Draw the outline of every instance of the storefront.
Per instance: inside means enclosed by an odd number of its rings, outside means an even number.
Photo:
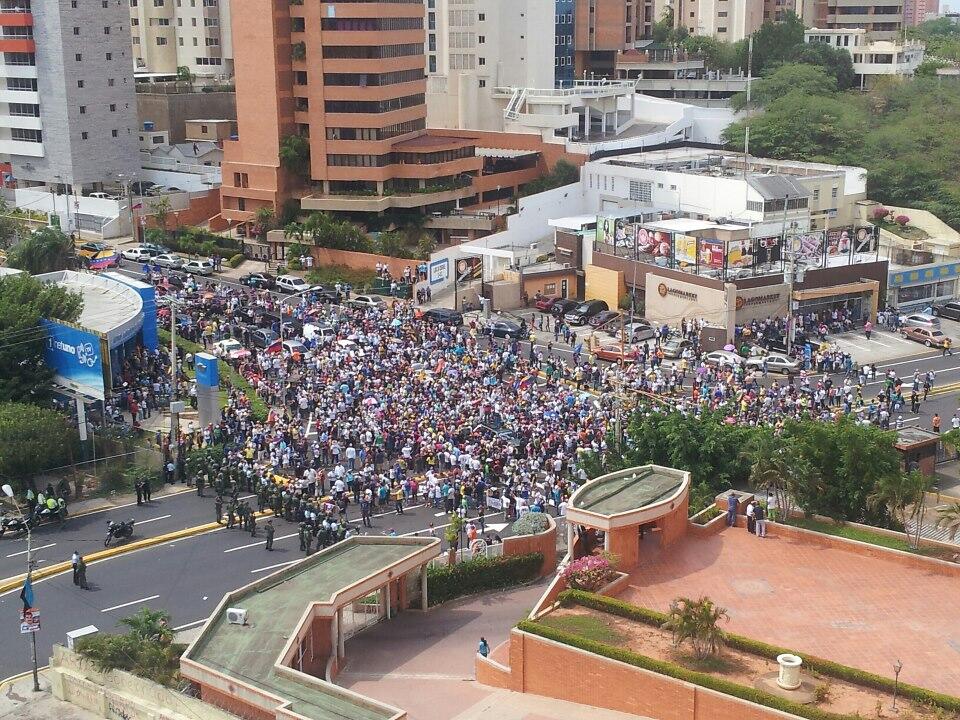
[[[957,280],[960,276],[960,262],[950,262],[925,265],[907,269],[897,269],[889,271],[887,300],[889,304],[902,310],[914,310],[924,308],[932,304],[952,300],[957,296]]]

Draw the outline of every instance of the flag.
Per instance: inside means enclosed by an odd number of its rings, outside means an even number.
[[[24,605],[24,611],[33,608],[34,596],[31,581],[29,577],[25,579],[23,587],[19,596]]]

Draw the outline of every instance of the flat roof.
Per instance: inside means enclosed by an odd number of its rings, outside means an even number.
[[[373,704],[355,702],[331,684],[311,676],[300,682],[277,672],[276,666],[290,638],[294,636],[307,608],[314,603],[330,603],[340,591],[383,573],[385,583],[388,579],[386,572],[403,561],[411,559],[431,547],[439,551],[439,540],[419,538],[364,537],[348,539],[257,582],[227,597],[231,606],[245,609],[248,614],[248,625],[231,624],[227,622],[225,601],[184,658],[235,678],[240,682],[263,690],[291,703],[290,710],[314,720],[381,720],[393,714]]]
[[[139,294],[130,286],[106,275],[65,270],[37,275],[37,279],[45,283],[55,283],[68,290],[80,294],[83,300],[83,308],[76,324],[93,331],[106,335],[111,348],[123,343],[137,332],[142,325],[143,301]]]
[[[644,223],[644,226],[649,228],[668,231],[685,233],[718,228],[716,224],[711,222],[687,218],[677,218],[673,219]]]
[[[600,477],[586,484],[575,496],[575,501],[571,503],[577,508],[605,516],[610,516],[642,509],[671,497],[681,488],[685,481],[683,474],[653,465],[634,468],[629,471],[614,473]]]

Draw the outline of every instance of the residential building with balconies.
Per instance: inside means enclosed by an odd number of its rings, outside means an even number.
[[[868,32],[872,40],[895,40],[901,35],[904,25],[904,0],[820,0],[804,0],[798,6],[800,16],[806,27],[833,30],[843,30],[862,29]]]
[[[129,13],[127,2],[52,2],[48,0],[0,0],[0,155],[9,157],[13,175],[20,187],[39,185],[65,186],[72,195],[105,182],[115,181],[118,175],[130,176],[138,167],[138,146],[136,106],[129,38]]]
[[[851,57],[857,83],[861,89],[869,88],[877,76],[892,75],[911,76],[923,62],[925,54],[925,44],[915,40],[885,39],[873,39],[872,34],[862,28],[844,28],[826,29],[810,28],[805,31],[805,43],[822,43],[847,50]]]

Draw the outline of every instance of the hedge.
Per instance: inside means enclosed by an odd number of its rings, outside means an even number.
[[[811,720],[856,720],[859,716],[834,713],[780,698],[766,692],[705,673],[691,670],[674,663],[655,659],[627,650],[584,638],[534,621],[523,620],[516,626],[522,631],[637,667],[774,709]]]
[[[269,409],[263,400],[245,378],[224,361],[218,360],[220,373],[229,380],[233,387],[244,391],[250,401],[252,417],[256,420],[262,422],[267,420]],[[195,354],[199,352],[206,352],[202,346],[177,335],[177,346],[181,351]],[[169,330],[159,329],[158,334],[161,343],[168,347],[170,342]]]
[[[893,694],[895,683],[893,679],[785,648],[776,646],[735,634],[725,633],[726,646],[773,660],[780,654],[793,654],[801,656],[806,667],[817,673],[854,684]],[[667,615],[654,610],[633,605],[617,599],[575,590],[561,592],[558,598],[561,604],[575,604],[616,615],[660,628],[667,619]],[[952,712],[960,712],[960,698],[939,693],[923,688],[899,682],[897,686],[899,695],[924,704],[933,705]]]
[[[246,260],[245,256],[241,253],[237,253],[231,257],[228,262],[229,266],[234,269],[238,267]]]
[[[538,577],[544,558],[542,553],[525,554],[490,558],[482,557],[457,563],[451,566],[433,567],[428,568],[428,593],[429,605],[437,605],[461,596],[477,593],[482,591],[509,587],[533,580]]]

